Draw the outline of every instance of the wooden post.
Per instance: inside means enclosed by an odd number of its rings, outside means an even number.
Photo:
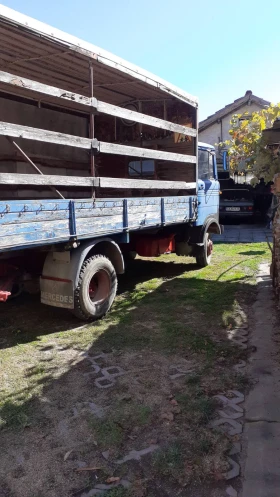
[[[92,62],[90,62],[89,71],[90,91],[90,97],[92,98],[94,97],[93,92],[94,92],[93,87],[93,67]],[[91,106],[90,115],[90,129],[89,131],[90,139],[94,140],[94,116],[92,107]],[[93,150],[92,148],[90,152],[90,156],[91,176],[95,178],[95,162]],[[92,192],[92,197],[95,198],[95,190],[93,187]]]

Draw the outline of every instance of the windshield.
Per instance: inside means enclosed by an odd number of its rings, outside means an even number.
[[[239,190],[223,190],[222,193],[221,198],[224,200],[252,200],[252,195],[250,191],[245,189],[241,189]]]

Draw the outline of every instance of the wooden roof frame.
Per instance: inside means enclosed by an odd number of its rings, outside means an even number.
[[[34,34],[38,36],[38,43],[47,42],[52,42],[57,48],[58,44],[62,49],[66,49],[75,53],[77,57],[77,61],[86,57],[88,61],[97,62],[105,66],[115,73],[121,73],[132,80],[127,80],[127,84],[135,82],[143,83],[149,86],[155,90],[159,90],[163,97],[174,97],[183,101],[196,108],[198,107],[198,100],[186,92],[147,71],[116,56],[88,42],[82,40],[18,12],[0,4],[0,23],[7,23],[15,27],[20,31],[24,31],[30,34]]]

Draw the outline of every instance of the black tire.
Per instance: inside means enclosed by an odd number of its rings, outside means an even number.
[[[209,265],[211,261],[213,247],[213,243],[210,239],[208,233],[204,233],[203,245],[199,246],[196,247],[196,263],[201,267],[205,267]]]
[[[82,320],[88,321],[100,319],[108,312],[112,305],[116,295],[117,289],[117,279],[116,272],[110,260],[102,255],[95,255],[85,260],[80,271],[78,284],[74,294],[74,307],[73,312],[75,316]]]

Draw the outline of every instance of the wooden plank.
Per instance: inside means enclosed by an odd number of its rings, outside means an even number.
[[[0,135],[20,138],[68,146],[91,150],[93,146],[93,142],[91,139],[79,137],[71,135],[35,128],[8,123],[1,121],[0,124]],[[179,154],[137,147],[133,147],[106,142],[97,142],[96,139],[94,144],[99,145],[99,152],[121,155],[126,155],[136,157],[167,160],[175,162],[192,163],[196,163],[196,156],[192,156],[183,154]]]
[[[68,91],[52,86],[40,83],[27,78],[21,77],[0,70],[0,82],[6,84],[16,87],[27,89],[34,92],[68,101],[72,103],[75,102],[82,105],[95,108],[98,112],[152,126],[158,128],[179,133],[181,134],[195,137],[197,134],[196,129],[185,126],[162,119],[156,118],[149,115],[134,111],[104,102],[100,101],[95,98],[90,98],[83,95]]]
[[[91,98],[72,92],[67,91],[59,88],[21,77],[2,71],[0,71],[0,82],[10,85],[30,90],[34,92],[66,100],[87,106],[96,108],[99,112],[118,117],[145,124],[159,128],[183,134],[183,135],[196,136],[196,130],[192,128],[175,123],[169,122],[163,119],[156,118],[148,115],[133,111]]]
[[[72,135],[55,132],[31,127],[8,123],[1,121],[0,124],[0,135],[13,137],[50,143],[86,149],[90,150],[92,147],[92,140]]]
[[[41,186],[44,185],[52,186],[53,185],[57,186],[86,187],[91,187],[95,184],[94,178],[88,177],[65,176],[55,175],[43,175],[29,174],[7,173],[0,173],[0,184],[17,185]]]
[[[152,189],[183,190],[196,188],[196,183],[188,183],[181,181],[160,181],[156,180],[134,179],[112,178],[102,177],[99,178],[99,188],[108,188],[131,189]]]
[[[117,178],[97,177],[99,178],[70,176],[52,175],[21,174],[15,173],[0,173],[0,184],[15,185],[41,186],[44,185],[52,186],[89,187],[96,186],[102,188],[133,189],[150,189],[183,190],[196,188],[196,183],[191,183],[171,181],[146,180],[142,179],[127,179]]]
[[[99,148],[100,152],[105,153],[120,155],[128,155],[128,156],[145,158],[166,160],[175,162],[190,163],[196,163],[196,156],[192,156],[183,154],[179,154],[151,149],[149,149],[138,147],[133,147],[106,142],[101,141],[99,144]]]
[[[23,88],[42,94],[66,100],[73,102],[79,103],[86,106],[92,106],[94,102],[88,97],[72,92],[67,91],[56,87],[40,83],[36,81],[18,76],[2,71],[0,71],[0,82],[13,86]]]
[[[134,111],[130,110],[100,101],[97,100],[97,111],[110,115],[122,118],[140,123],[149,125],[158,128],[180,133],[186,135],[195,137],[197,134],[195,129],[175,123],[170,122],[165,120],[153,117],[149,115]]]

